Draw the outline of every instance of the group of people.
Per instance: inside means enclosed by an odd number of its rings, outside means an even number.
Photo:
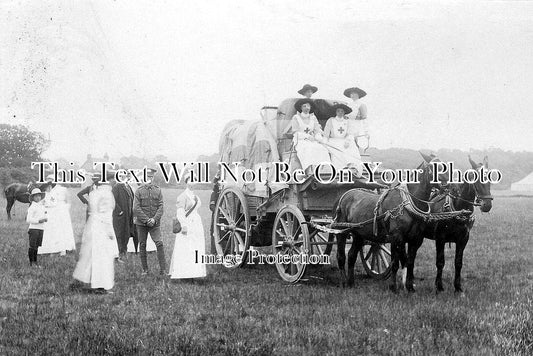
[[[319,89],[314,86],[306,84],[297,92],[306,97],[297,101],[294,106],[297,112],[292,119],[291,125],[294,148],[304,170],[309,170],[324,162],[330,162],[337,170],[346,168],[354,171],[356,177],[362,174],[362,162],[358,147],[365,144],[362,141],[367,139],[367,127],[366,123],[367,113],[366,105],[358,100],[366,95],[366,92],[356,87],[349,88],[344,91],[344,95],[352,99],[348,105],[340,103],[333,105],[335,116],[329,118],[323,129],[313,112],[314,106],[311,96]]]
[[[88,284],[91,289],[99,293],[105,293],[114,287],[114,262],[123,263],[126,259],[129,241],[133,238],[136,253],[138,244],[140,252],[141,275],[149,274],[147,247],[149,234],[157,253],[160,275],[170,275],[170,279],[206,277],[206,266],[196,261],[196,255],[205,255],[205,239],[203,226],[198,210],[201,205],[200,199],[193,191],[189,175],[184,178],[186,189],[178,197],[176,203],[176,217],[181,223],[181,231],[177,233],[169,269],[166,262],[164,243],[161,234],[161,221],[164,209],[162,190],[153,182],[156,169],[148,169],[146,182],[137,187],[130,177],[123,182],[115,182],[115,172],[110,172],[106,179],[96,172],[92,177],[93,183],[80,191],[77,196],[87,207],[86,222],[80,243],[78,258],[73,274],[75,288]],[[346,89],[343,94],[353,100],[348,104],[336,103],[333,107],[335,116],[329,118],[323,129],[313,112],[314,105],[311,97],[319,88],[306,84],[298,92],[305,97],[295,103],[296,114],[292,118],[291,125],[294,147],[303,169],[308,170],[324,162],[331,162],[336,169],[351,168],[356,176],[362,173],[362,163],[358,147],[358,139],[367,137],[366,117],[367,113],[366,106],[358,100],[367,93],[356,87]],[[46,184],[31,191],[30,198],[31,203],[27,215],[29,242],[28,256],[31,266],[37,266],[37,253],[58,253],[62,255],[76,248],[70,215],[67,188],[60,184],[53,183],[53,176],[48,176]],[[214,208],[213,195],[210,208]]]
[[[155,245],[159,266],[159,275],[170,275],[170,279],[206,277],[206,265],[196,263],[196,254],[205,255],[205,239],[203,227],[198,211],[201,204],[190,183],[190,176],[185,177],[186,189],[178,197],[176,203],[176,215],[183,228],[177,235],[168,271],[163,240],[161,234],[161,221],[164,209],[164,204],[161,188],[154,184],[155,169],[147,169],[147,180],[136,189],[127,181],[118,183],[112,170],[104,180],[98,172],[92,175],[93,184],[83,189],[77,196],[88,205],[86,222],[81,239],[78,258],[73,274],[74,281],[71,287],[75,289],[89,285],[90,289],[97,293],[106,293],[114,287],[115,262],[120,263],[126,259],[127,245],[130,238],[137,237],[139,245],[141,268],[141,275],[147,275],[149,271],[147,252],[148,234]],[[71,226],[69,214],[67,223],[65,216],[53,224],[56,215],[64,214],[63,209],[53,213],[50,207],[57,207],[59,197],[66,197],[66,188],[60,189],[62,195],[53,193],[47,187],[53,183],[46,183],[41,189],[35,188],[30,195],[31,202],[27,215],[29,242],[28,253],[31,265],[37,266],[37,251],[49,241],[53,241],[59,230],[55,230],[55,224],[61,229]],[[75,249],[73,233],[69,249]],[[46,202],[53,199],[55,205]]]

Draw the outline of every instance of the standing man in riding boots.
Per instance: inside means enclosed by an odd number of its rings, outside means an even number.
[[[134,197],[133,209],[134,223],[136,226],[140,248],[140,256],[142,268],[142,275],[148,275],[148,270],[146,244],[148,233],[157,247],[157,254],[160,270],[160,276],[166,275],[166,265],[164,247],[161,236],[160,225],[160,221],[163,214],[163,200],[161,188],[154,184],[153,180],[156,173],[156,169],[147,168],[147,181],[136,190]]]

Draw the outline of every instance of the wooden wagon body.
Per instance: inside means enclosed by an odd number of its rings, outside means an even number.
[[[251,246],[272,246],[272,255],[291,256],[308,256],[323,256],[327,246],[334,243],[329,241],[329,234],[320,226],[326,226],[333,217],[335,202],[347,191],[354,188],[376,188],[359,179],[351,183],[332,182],[326,185],[311,174],[301,183],[275,184],[267,183],[251,184],[237,182],[222,184],[213,217],[213,236],[218,255],[228,256],[225,266],[231,268],[244,267]],[[241,163],[243,169],[265,168],[270,175],[274,162],[286,162],[290,164],[291,170],[300,166],[293,148],[290,128],[291,118],[295,114],[294,103],[299,99],[286,99],[277,107],[266,107],[261,110],[261,120],[253,121],[236,120],[228,124],[222,134],[220,145],[220,161],[229,164],[236,161]],[[365,269],[370,276],[381,278],[386,277],[389,271],[390,251],[386,246],[373,244],[364,249],[361,256]],[[278,271],[283,280],[294,283],[303,277],[308,263],[284,263],[275,263]],[[315,99],[315,114],[322,125],[334,114],[331,108],[336,102],[322,99]]]

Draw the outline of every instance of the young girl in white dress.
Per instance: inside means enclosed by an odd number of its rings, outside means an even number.
[[[356,175],[361,175],[362,171],[362,161],[357,147],[355,141],[353,123],[353,119],[349,119],[344,115],[351,113],[351,109],[347,105],[341,104],[337,104],[333,106],[337,116],[328,119],[324,131],[324,135],[328,141],[328,149],[331,156],[331,161],[335,169],[352,168],[356,171]]]
[[[295,108],[299,112],[293,116],[291,123],[292,127],[294,147],[303,169],[306,170],[310,167],[313,168],[323,162],[330,162],[328,151],[323,144],[324,140],[322,133],[322,129],[317,119],[314,114],[310,112],[312,107],[312,99],[301,99],[296,102]]]
[[[197,278],[206,276],[206,266],[200,260],[201,256],[205,254],[205,236],[201,218],[198,212],[201,202],[197,195],[194,194],[190,181],[191,177],[189,175],[185,177],[186,189],[177,197],[177,211],[176,216],[180,221],[182,228],[181,232],[176,235],[174,247],[169,270],[170,279]]]

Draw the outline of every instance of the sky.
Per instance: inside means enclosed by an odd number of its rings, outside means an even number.
[[[217,153],[221,129],[231,119],[259,119],[259,109],[265,105],[277,105],[285,98],[299,96],[296,92],[305,82],[318,86],[316,97],[341,100],[344,88],[357,86],[365,90],[372,146],[379,148],[401,147],[419,149],[460,148],[523,150],[533,151],[533,109],[529,96],[533,91],[533,2],[513,1],[255,1],[92,1],[45,0],[41,2],[0,0],[0,122],[23,123],[50,136],[52,143],[45,156],[52,159],[61,157],[81,161],[88,152],[100,157],[106,152],[114,159],[129,155],[150,156],[161,154],[175,160],[194,160],[198,155]]]

